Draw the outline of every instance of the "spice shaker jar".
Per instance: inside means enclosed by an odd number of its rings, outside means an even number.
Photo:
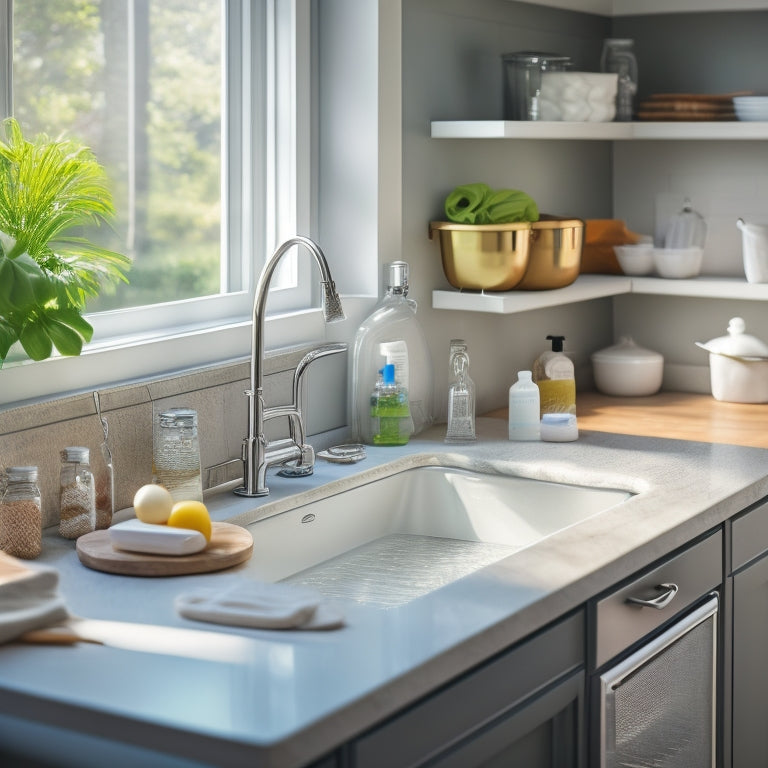
[[[90,465],[90,453],[88,447],[74,446],[65,448],[60,453],[61,464],[60,473],[60,515],[59,534],[64,538],[75,539],[87,533],[94,531],[96,527],[95,484]]]
[[[169,409],[160,413],[156,426],[153,461],[155,482],[161,484],[168,490],[175,501],[188,500],[203,501],[202,482],[196,411],[189,408],[179,407]]]
[[[34,466],[6,467],[6,486],[0,502],[0,550],[15,557],[26,559],[34,559],[42,552],[42,526],[41,495],[37,484],[38,476],[38,468]]]

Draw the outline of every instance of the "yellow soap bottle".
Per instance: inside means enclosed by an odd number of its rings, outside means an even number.
[[[532,369],[533,381],[537,383],[540,393],[540,412],[542,416],[546,413],[565,413],[576,414],[576,394],[574,372],[574,367],[571,360],[563,351],[564,336],[547,335],[546,339],[551,341],[551,349],[544,352],[534,363]]]

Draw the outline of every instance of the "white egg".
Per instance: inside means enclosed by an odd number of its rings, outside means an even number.
[[[136,516],[139,520],[146,523],[165,524],[170,516],[174,501],[169,491],[163,486],[156,484],[148,484],[139,488],[134,497],[133,504]]]

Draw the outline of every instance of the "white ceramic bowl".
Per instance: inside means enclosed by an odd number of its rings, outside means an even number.
[[[666,278],[684,279],[698,276],[700,272],[703,254],[703,249],[699,247],[691,247],[687,248],[655,248],[653,253],[655,269],[659,276]]]
[[[768,121],[768,97],[762,96],[753,96],[751,97],[735,97],[733,100],[736,113],[739,120],[746,121]]]
[[[635,275],[637,276],[650,274],[654,268],[654,249],[652,244],[644,243],[638,243],[636,244],[630,244],[614,246],[614,252],[621,268],[625,275]]]
[[[659,391],[663,377],[663,356],[659,353],[640,347],[629,337],[622,337],[618,344],[593,353],[591,358],[595,383],[598,390],[604,394],[616,396],[649,396]]]

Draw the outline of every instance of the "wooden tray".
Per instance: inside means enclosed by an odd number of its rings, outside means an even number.
[[[116,574],[138,576],[169,576],[211,572],[231,567],[249,559],[253,549],[252,535],[247,529],[226,522],[213,522],[211,539],[205,550],[191,555],[178,556],[137,553],[113,549],[108,530],[100,530],[86,534],[77,539],[76,550],[80,561],[89,568]]]

